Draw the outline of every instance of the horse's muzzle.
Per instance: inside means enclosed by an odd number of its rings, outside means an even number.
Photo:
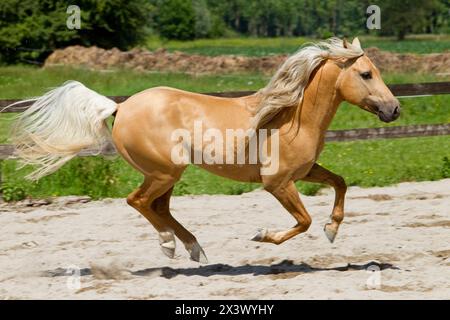
[[[396,120],[400,115],[401,109],[400,105],[396,105],[396,106],[389,108],[383,109],[385,108],[378,108],[378,110],[377,114],[380,120],[387,123]]]

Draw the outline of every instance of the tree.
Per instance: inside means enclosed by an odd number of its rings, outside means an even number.
[[[136,0],[132,1],[120,0],[80,0],[76,2],[81,10],[81,29],[70,30],[66,24],[68,16],[66,12],[69,3],[64,0],[1,0],[0,5],[0,59],[7,62],[13,62],[26,60],[41,61],[55,49],[69,45],[78,44],[87,46],[94,45],[106,48],[117,47],[121,49],[126,49],[141,42],[145,37],[151,8],[147,0]]]
[[[193,0],[193,6],[195,14],[195,38],[204,38],[209,36],[212,28],[213,23],[211,13],[206,4],[205,0]]]
[[[161,37],[168,39],[189,40],[194,39],[196,34],[196,14],[191,0],[158,0],[157,5],[158,10],[155,15],[156,28]]]
[[[425,31],[424,28],[430,17],[439,5],[439,2],[435,0],[429,0],[425,1],[421,0],[404,0],[400,1],[392,0],[385,0],[381,5],[380,3],[382,25],[381,34],[388,35],[395,35],[398,40],[403,40],[408,33],[415,32],[421,33]]]
[[[116,47],[120,49],[125,50],[143,42],[148,34],[148,28],[150,24],[150,14],[155,8],[146,0],[78,0],[78,2],[83,14],[84,26],[79,31],[80,43],[86,45],[97,45],[104,48],[109,48]]]

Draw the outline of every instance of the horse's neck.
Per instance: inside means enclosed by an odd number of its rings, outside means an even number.
[[[312,134],[320,136],[324,135],[332,120],[342,99],[336,90],[336,83],[340,72],[340,68],[332,62],[328,61],[319,67],[311,76],[311,80],[304,92],[303,100],[297,109],[293,120],[296,125],[294,127],[303,128],[300,130],[307,130]]]

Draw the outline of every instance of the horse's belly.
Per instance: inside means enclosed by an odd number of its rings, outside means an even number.
[[[210,165],[206,164],[200,164],[196,166],[204,169],[209,172],[214,174],[220,176],[234,180],[244,182],[261,182],[260,165],[256,164],[245,164],[241,165],[235,164],[214,164]]]

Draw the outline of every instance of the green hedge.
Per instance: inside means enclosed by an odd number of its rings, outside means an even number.
[[[68,6],[72,3],[62,0],[1,0],[0,5],[0,57],[4,62],[31,61],[41,61],[55,49],[69,45],[78,44],[88,46],[94,45],[106,48],[117,47],[121,49],[126,49],[139,43],[146,37],[147,31],[146,27],[151,23],[149,14],[153,8],[147,0],[78,0],[74,4],[78,5],[81,11],[81,28],[72,30],[67,27],[67,20],[70,15],[66,13]]]

